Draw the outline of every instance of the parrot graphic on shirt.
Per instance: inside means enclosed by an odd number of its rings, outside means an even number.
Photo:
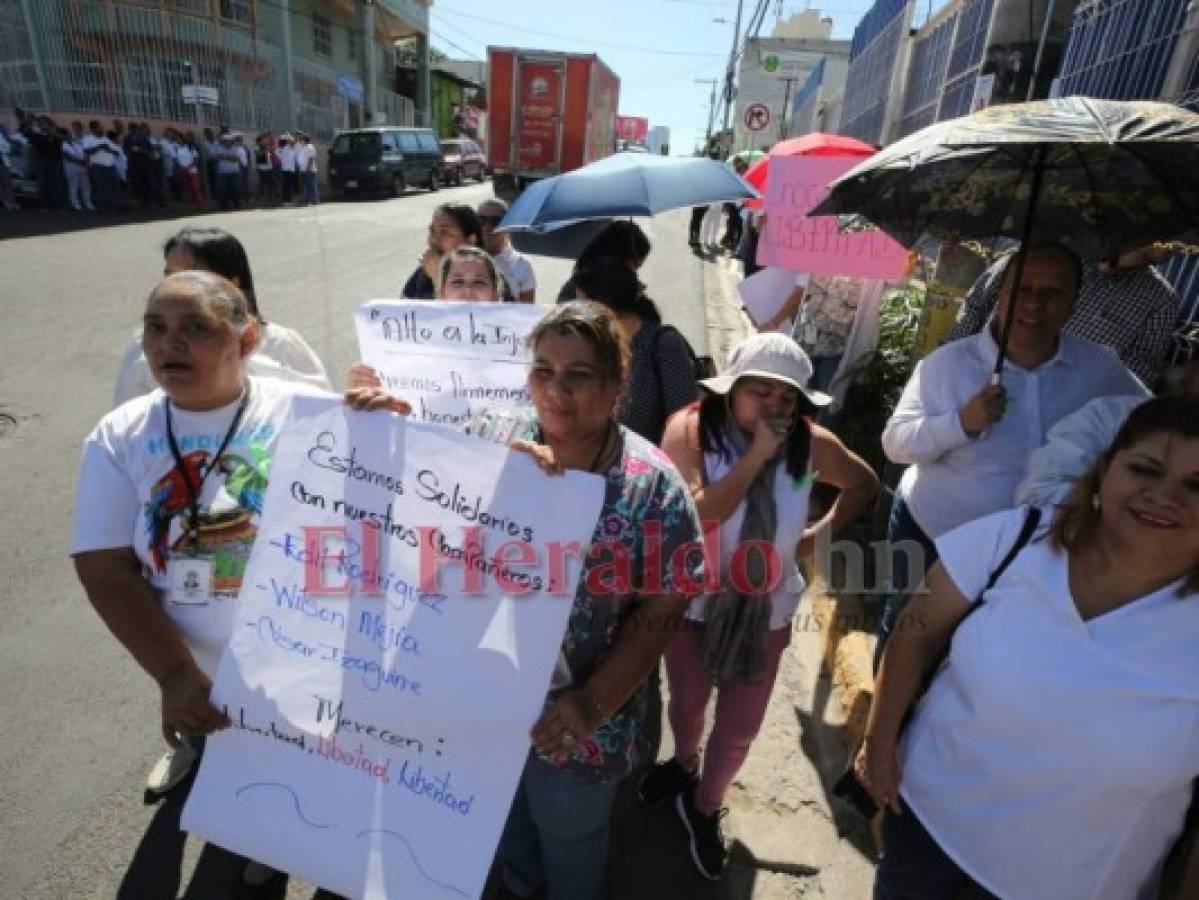
[[[169,551],[169,535],[171,522],[178,516],[188,516],[191,495],[184,481],[184,476],[177,466],[173,468],[155,484],[145,505],[145,522],[150,541],[150,551],[154,569],[159,574],[166,573]],[[210,455],[204,451],[195,451],[182,457],[183,465],[191,484],[198,490]]]

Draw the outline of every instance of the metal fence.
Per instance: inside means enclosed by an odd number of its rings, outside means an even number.
[[[1060,95],[1076,94],[1115,99],[1152,99],[1161,97],[1172,60],[1187,23],[1188,0],[1085,0],[1077,8],[1058,78]],[[1177,256],[1161,269],[1178,291],[1181,305],[1175,360],[1180,361],[1196,351],[1196,342],[1191,336],[1199,327],[1199,256]],[[1193,60],[1183,96],[1165,99],[1199,101],[1199,59]]]
[[[85,0],[0,0],[0,108],[19,106],[37,110],[138,120],[153,119],[205,125],[223,124],[248,133],[302,129],[323,144],[352,123],[347,100],[337,91],[338,73],[325,65],[293,57],[289,85],[283,48],[257,36],[251,26],[250,5],[244,0]],[[380,88],[377,106],[392,124],[415,124],[416,117],[413,102]],[[216,88],[218,104],[197,106],[184,102],[184,87],[193,84]],[[295,121],[289,120],[289,98],[295,106]],[[38,77],[38,61],[45,80]]]

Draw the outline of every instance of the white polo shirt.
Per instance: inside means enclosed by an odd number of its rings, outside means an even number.
[[[1014,900],[1155,900],[1164,857],[1180,833],[1199,766],[1199,671],[1195,668],[1199,634],[1199,595],[1177,596],[1178,583],[1095,618],[1083,621],[1070,594],[1067,557],[1035,537],[953,636],[949,658],[932,683],[900,745],[901,795],[939,845],[969,876],[997,896]],[[967,598],[975,599],[1018,535],[1026,511],[1021,508],[991,515],[950,532],[936,542],[948,576]]]
[[[1034,370],[1025,370],[1007,361],[1001,378],[1009,399],[1006,414],[977,439],[968,438],[960,423],[959,410],[988,383],[999,351],[988,327],[977,334],[942,346],[918,363],[882,436],[883,449],[893,462],[909,464],[898,489],[918,524],[933,539],[961,524],[1013,505],[1015,492],[1033,452],[1042,445],[1051,426],[1095,398],[1112,395],[1148,395],[1148,391],[1109,348],[1066,334],[1061,336],[1057,355]]]
[[[528,291],[536,291],[536,279],[533,268],[528,259],[509,244],[501,253],[495,254],[493,258],[500,273],[509,287],[513,295],[518,298],[521,293]]]

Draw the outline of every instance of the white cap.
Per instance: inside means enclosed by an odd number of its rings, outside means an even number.
[[[700,381],[701,385],[714,393],[727,394],[739,378],[748,376],[780,381],[797,388],[812,405],[825,406],[832,402],[831,396],[806,387],[813,373],[813,367],[808,357],[792,338],[777,332],[767,332],[753,335],[736,346],[730,354],[725,374]]]

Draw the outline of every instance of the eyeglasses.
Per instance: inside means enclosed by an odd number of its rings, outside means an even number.
[[[502,215],[497,216],[495,215],[479,215],[478,217],[482,225],[494,228],[502,221],[503,217]]]

